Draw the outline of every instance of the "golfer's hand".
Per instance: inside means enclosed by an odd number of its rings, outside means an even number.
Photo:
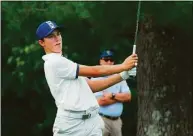
[[[122,64],[125,70],[126,71],[127,71],[131,69],[137,65],[138,59],[137,54],[133,54],[131,55],[125,59],[125,60]]]

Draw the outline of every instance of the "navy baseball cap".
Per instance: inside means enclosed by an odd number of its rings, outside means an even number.
[[[114,55],[114,53],[110,50],[107,50],[103,51],[100,55],[100,59],[103,58],[107,57],[111,57],[111,59]]]
[[[58,26],[55,22],[51,21],[46,21],[42,23],[38,26],[38,27],[36,31],[36,35],[38,39],[39,40],[44,38],[50,34],[56,29],[60,29],[61,27],[62,26]]]

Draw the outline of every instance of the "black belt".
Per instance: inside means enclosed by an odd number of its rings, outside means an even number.
[[[111,120],[116,120],[120,117],[114,117],[102,114],[103,113],[99,113],[99,115],[100,115]]]

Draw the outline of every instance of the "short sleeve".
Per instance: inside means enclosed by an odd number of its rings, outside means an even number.
[[[56,76],[60,78],[73,79],[79,78],[78,77],[79,69],[79,65],[76,63],[72,62],[72,61],[65,58],[66,57],[61,57],[61,58],[54,61],[57,61],[53,64],[55,64],[54,68],[55,67]]]
[[[128,86],[126,81],[125,80],[121,82],[121,90],[119,91],[124,92],[129,92],[130,94],[130,91],[129,86]]]

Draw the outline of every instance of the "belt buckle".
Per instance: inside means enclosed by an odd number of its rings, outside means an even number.
[[[90,112],[89,114],[86,114],[82,115],[82,119],[84,120],[90,118],[91,116]]]

